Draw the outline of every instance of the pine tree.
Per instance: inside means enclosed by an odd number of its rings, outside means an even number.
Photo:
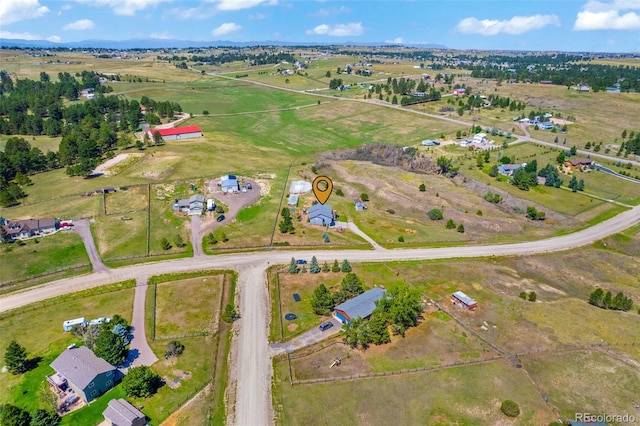
[[[330,268],[327,262],[325,262],[322,267],[322,272],[329,272],[330,270]]]
[[[362,281],[355,273],[350,272],[346,274],[341,283],[341,288],[346,294],[348,298],[354,297],[364,292]]]
[[[296,274],[298,271],[296,261],[292,256],[288,270],[289,273],[292,274]]]
[[[309,268],[309,272],[313,274],[316,274],[322,271],[319,265],[318,264],[317,258],[314,256],[313,256],[310,263]]]
[[[336,259],[333,264],[332,269],[331,267],[332,272],[340,272],[340,266],[337,260],[338,259]]]
[[[222,316],[223,321],[230,323],[234,321],[238,316],[238,314],[233,303],[228,303],[225,307]]]
[[[26,371],[27,363],[27,353],[24,347],[23,347],[14,340],[12,340],[9,344],[5,352],[4,359],[5,364],[7,368],[11,373],[15,375]]]
[[[317,315],[329,315],[331,310],[334,306],[332,297],[325,285],[321,283],[314,291],[311,297],[310,303],[313,310]]]
[[[347,259],[344,259],[341,265],[340,270],[342,272],[351,272],[352,270],[352,268],[350,264]]]

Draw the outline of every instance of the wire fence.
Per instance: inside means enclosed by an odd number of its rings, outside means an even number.
[[[424,372],[436,371],[453,368],[481,364],[491,362],[505,358],[501,355],[480,360],[468,361],[463,362],[459,361],[449,364],[427,367],[422,367],[411,369],[406,369],[384,372],[363,374],[326,378],[322,378],[298,380],[291,380],[291,385],[322,383],[345,381],[363,379],[403,375]]]
[[[19,283],[28,281],[39,278],[54,275],[66,271],[88,267],[92,265],[89,263],[85,263],[83,264],[79,264],[62,267],[51,270],[38,274],[31,275],[26,277],[0,283],[0,288],[12,285]]]

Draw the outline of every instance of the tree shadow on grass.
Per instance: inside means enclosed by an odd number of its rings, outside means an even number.
[[[42,357],[38,356],[34,357],[26,360],[24,366],[24,372],[27,372],[32,370],[36,368],[42,360]]]

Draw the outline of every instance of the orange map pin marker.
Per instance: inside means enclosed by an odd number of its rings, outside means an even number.
[[[332,192],[333,184],[330,178],[325,176],[318,176],[313,180],[312,186],[313,192],[317,199],[319,203],[324,205],[327,201]]]

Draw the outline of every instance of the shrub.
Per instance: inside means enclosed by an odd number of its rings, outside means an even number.
[[[516,417],[520,414],[520,410],[518,404],[515,402],[511,400],[505,400],[501,405],[501,409],[502,413],[509,417]]]
[[[435,209],[432,209],[427,213],[428,217],[432,220],[439,220],[443,219],[443,214],[442,210],[433,208]]]
[[[456,228],[456,224],[455,223],[452,219],[449,219],[446,224],[446,228],[449,229],[454,229]]]
[[[342,189],[338,188],[336,191],[336,195],[339,196],[344,196],[344,191],[343,193]]]
[[[405,240],[403,236],[399,236],[398,238],[398,242],[405,242]]]
[[[483,214],[482,210],[477,210],[476,213],[477,216],[483,216]]]
[[[520,292],[519,297],[524,300],[528,299],[527,298],[527,293],[523,291],[524,292]]]
[[[168,343],[165,348],[165,355],[166,357],[177,356],[183,353],[185,347],[184,346],[181,342],[175,340]]]
[[[464,233],[465,231],[464,225],[462,224],[461,224],[457,227],[457,231],[460,233]]]
[[[426,191],[426,187],[424,183],[423,183],[419,185],[419,190],[420,192],[424,192]]]

